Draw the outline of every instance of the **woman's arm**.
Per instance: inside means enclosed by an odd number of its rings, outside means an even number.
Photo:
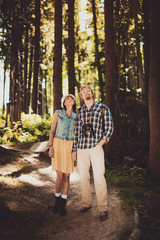
[[[50,157],[54,157],[53,141],[55,135],[56,127],[58,119],[58,111],[55,111],[55,114],[54,114],[51,126],[50,134],[49,139],[49,155]]]

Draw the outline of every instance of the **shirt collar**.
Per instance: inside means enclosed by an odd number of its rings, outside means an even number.
[[[97,101],[93,102],[93,103],[90,109],[93,110],[94,108],[94,107],[98,106],[96,105],[100,103]],[[88,109],[85,103],[83,106],[83,107],[85,111],[87,110],[88,112]]]

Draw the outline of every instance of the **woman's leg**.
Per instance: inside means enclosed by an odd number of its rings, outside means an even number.
[[[70,174],[64,173],[63,174],[63,178],[61,195],[60,212],[59,210],[60,215],[64,216],[65,214],[66,216],[67,212],[65,208],[66,204],[67,197],[69,188],[69,180]]]
[[[58,213],[60,209],[61,194],[61,190],[63,177],[63,173],[60,171],[56,170],[57,176],[56,180],[55,193],[55,204],[53,208],[53,212],[55,213]]]
[[[56,170],[57,176],[56,183],[56,187],[55,192],[57,193],[61,193],[62,183],[63,177],[63,173],[60,171]]]
[[[61,194],[64,195],[68,195],[69,186],[69,182],[70,174],[66,173],[63,173],[62,188]]]

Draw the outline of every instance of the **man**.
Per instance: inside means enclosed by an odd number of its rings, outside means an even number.
[[[80,182],[82,197],[82,208],[79,213],[79,215],[83,215],[91,210],[91,204],[90,181],[89,183],[90,176],[89,172],[90,164],[92,165],[93,175],[98,207],[100,214],[100,222],[105,221],[108,217],[107,187],[104,175],[105,169],[104,153],[103,149],[103,145],[108,142],[113,132],[113,122],[111,113],[108,107],[105,105],[95,101],[94,100],[93,92],[90,86],[87,85],[80,88],[80,97],[84,102],[84,104],[77,113],[77,121],[74,140],[73,145],[72,154],[72,158],[77,160],[78,169],[80,178]]]

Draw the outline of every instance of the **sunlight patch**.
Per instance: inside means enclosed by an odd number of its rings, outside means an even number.
[[[23,175],[19,177],[19,180],[23,182],[31,184],[35,186],[43,186],[50,185],[51,183],[42,179],[43,180],[40,180],[38,175],[33,175],[35,176],[31,175],[33,176],[29,175]]]
[[[1,176],[0,179],[0,183],[6,184],[7,185],[11,187],[13,187],[21,185],[21,183],[19,183],[19,182],[16,178],[5,176]]]

